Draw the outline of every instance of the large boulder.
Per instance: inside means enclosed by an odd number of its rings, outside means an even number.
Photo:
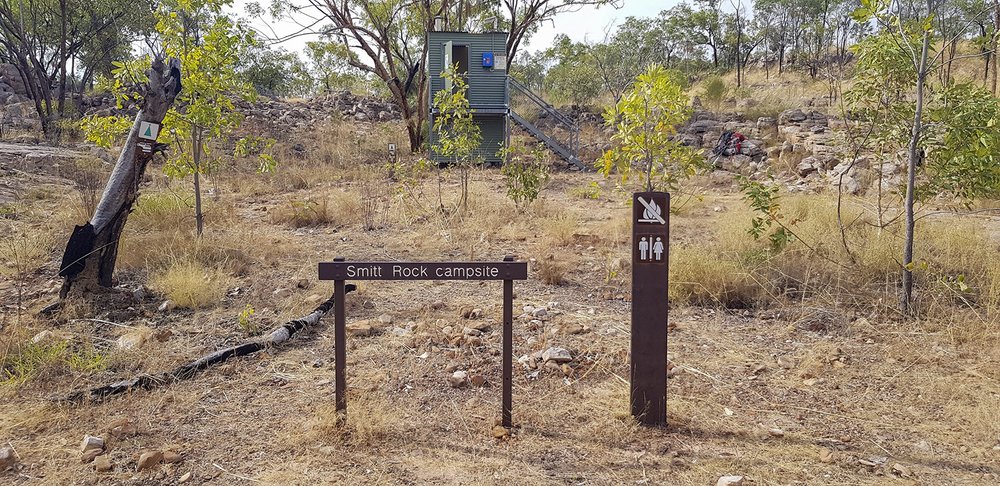
[[[807,119],[807,115],[800,109],[792,109],[781,112],[778,117],[778,123],[781,125],[786,125],[794,123],[799,123],[804,121]]]
[[[13,64],[5,63],[0,65],[0,81],[1,81],[8,86],[8,91],[26,97],[28,93],[23,81],[16,67]]]

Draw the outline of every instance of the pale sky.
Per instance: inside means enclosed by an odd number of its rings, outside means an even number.
[[[537,34],[531,38],[526,48],[529,52],[548,48],[557,34],[565,34],[575,41],[588,41],[597,42],[604,39],[606,29],[622,24],[628,16],[650,17],[679,3],[681,0],[624,0],[622,8],[618,9],[608,6],[599,8],[591,7],[583,7],[579,11],[563,13],[544,23]],[[249,19],[252,27],[272,37],[271,30],[282,36],[298,31],[300,27],[288,20],[275,22],[269,18]],[[315,36],[305,36],[296,38],[277,44],[285,50],[302,54],[306,41],[315,40]],[[245,6],[255,0],[235,0],[233,11],[242,17],[247,18]],[[261,5],[266,5],[268,0],[257,0]],[[301,23],[310,23],[309,19],[300,18]],[[309,12],[311,16],[316,12]]]

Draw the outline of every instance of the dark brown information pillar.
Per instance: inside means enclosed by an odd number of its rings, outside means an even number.
[[[345,299],[345,280],[334,280],[334,287],[335,342],[335,399],[337,412],[346,412],[347,403],[346,396],[346,332]],[[343,262],[344,258],[335,258],[335,262]]]
[[[650,425],[666,425],[668,285],[669,199],[669,194],[660,192],[645,192],[633,194],[633,233],[632,250],[633,260],[632,301],[630,393],[631,412],[640,422]]]
[[[512,342],[513,312],[513,280],[503,280],[503,327],[502,350],[503,357],[502,366],[502,380],[503,384],[502,397],[502,426],[508,429],[512,427],[512,375],[514,355]],[[504,258],[504,262],[514,262],[514,256],[508,256]]]

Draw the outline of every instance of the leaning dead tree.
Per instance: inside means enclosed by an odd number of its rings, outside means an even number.
[[[315,325],[333,308],[335,301],[332,295],[328,300],[319,305],[313,312],[301,318],[287,322],[260,337],[235,346],[218,350],[167,372],[156,374],[146,374],[102,386],[79,391],[57,400],[62,401],[76,402],[87,400],[99,401],[107,397],[139,389],[149,389],[190,378],[211,366],[224,362],[233,357],[247,356],[267,348],[283,344],[304,328]],[[355,290],[356,286],[348,283],[345,287],[345,295]]]
[[[168,66],[160,59],[155,59],[148,73],[148,82],[140,86],[141,107],[136,117],[98,205],[90,221],[82,226],[76,226],[67,244],[59,273],[64,279],[60,294],[60,299],[65,299],[71,292],[75,295],[103,290],[111,288],[120,237],[129,213],[138,197],[138,191],[146,166],[155,153],[165,149],[167,145],[155,143],[155,136],[140,137],[139,128],[145,122],[159,126],[181,90],[180,61],[171,58]]]

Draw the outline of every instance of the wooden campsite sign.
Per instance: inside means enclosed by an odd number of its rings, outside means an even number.
[[[512,375],[513,359],[512,338],[513,316],[513,280],[527,280],[527,262],[514,262],[514,257],[509,256],[500,262],[348,262],[341,258],[319,264],[319,280],[334,280],[335,352],[335,398],[337,411],[346,413],[346,319],[344,302],[345,280],[503,280],[503,307],[502,368],[503,380],[502,403],[502,426],[510,428],[512,424]]]

